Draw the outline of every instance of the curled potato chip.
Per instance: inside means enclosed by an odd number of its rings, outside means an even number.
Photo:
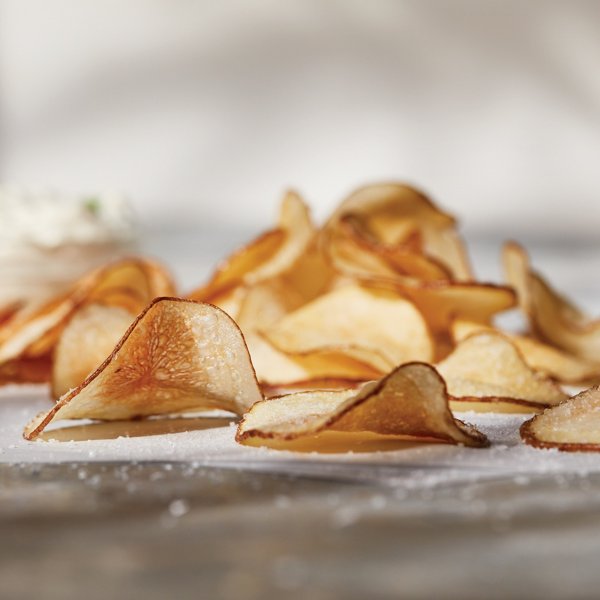
[[[500,412],[530,412],[557,404],[567,397],[557,384],[545,376],[532,370],[526,363],[518,350],[509,339],[498,333],[492,332],[484,332],[474,334],[460,342],[454,351],[445,359],[437,365],[438,371],[446,381],[449,393],[453,398],[452,406],[454,410],[488,410]]]
[[[433,344],[427,325],[422,316],[412,303],[392,291],[356,285],[348,285],[328,293],[281,318],[276,324],[265,331],[265,336],[277,349],[292,355],[307,355],[322,352],[336,352],[350,357],[369,365],[383,373],[403,362],[432,360],[433,354]]]
[[[420,232],[417,230],[402,241],[392,246],[384,244],[369,232],[364,220],[354,214],[348,214],[340,217],[339,224],[340,236],[336,237],[338,243],[346,243],[349,252],[347,259],[351,265],[355,260],[354,255],[370,256],[373,264],[381,263],[379,267],[383,275],[391,273],[424,281],[451,280],[452,276],[447,268],[436,260],[423,254]],[[332,251],[335,251],[336,238],[334,236]]]
[[[7,372],[28,373],[28,369],[23,370],[22,365],[32,364],[48,366],[44,375],[36,366],[36,381],[46,381],[50,378],[51,354],[63,329],[78,309],[88,304],[97,303],[108,306],[119,306],[135,315],[151,300],[158,296],[175,293],[173,283],[168,273],[159,264],[143,259],[126,259],[95,270],[78,280],[66,293],[39,306],[26,306],[12,317],[0,331],[0,371]],[[27,382],[22,376],[17,376],[13,382]],[[5,377],[4,382],[12,381],[9,377]]]
[[[518,349],[529,366],[537,371],[541,372],[562,383],[574,384],[583,382],[596,381],[600,376],[600,364],[596,364],[565,352],[543,342],[527,336],[501,332],[509,338]],[[493,327],[470,321],[456,320],[451,327],[455,344],[475,333],[486,331],[497,331]]]
[[[375,379],[381,376],[381,372],[371,366],[351,357],[335,351],[318,353],[310,355],[289,355],[279,350],[257,333],[253,332],[244,334],[258,379],[263,386],[283,388],[300,386],[304,388],[311,387],[319,387],[322,379],[345,379],[362,382]],[[309,383],[314,381],[314,386]]]
[[[565,451],[589,451],[600,452],[600,387],[592,387],[569,399],[556,406],[547,409],[542,413],[527,421],[520,427],[520,434],[525,443],[538,448],[555,448]]]
[[[174,298],[160,298],[153,301],[133,323],[107,359],[80,386],[61,397],[50,411],[36,417],[25,429],[24,438],[34,440],[50,422],[60,419],[80,419],[121,420],[158,415],[166,415],[210,409],[221,409],[240,414],[262,397],[243,337],[235,322],[225,313],[212,305]]]
[[[528,319],[533,333],[544,341],[574,355],[593,362],[600,362],[600,319],[591,319],[572,303],[553,289],[539,274],[532,270],[525,250],[516,243],[512,242],[505,245],[503,252],[504,269],[508,281],[517,291],[520,305]]]
[[[431,366],[420,363],[411,363],[399,367],[381,380],[369,383],[359,390],[317,391],[297,393],[265,400],[254,404],[239,424],[236,439],[239,443],[251,445],[262,445],[286,448],[286,444],[302,438],[307,439],[312,438],[315,450],[319,450],[319,436],[329,432],[344,433],[357,442],[362,437],[377,436],[384,439],[412,439],[444,442],[476,447],[487,446],[487,438],[473,427],[455,419],[450,411],[444,382]]]
[[[117,306],[104,306],[100,304],[90,304],[77,311],[73,317],[65,327],[54,350],[52,370],[51,391],[52,397],[57,399],[65,393],[81,384],[89,374],[93,372],[111,353],[117,343],[130,326],[134,318],[129,311]]]
[[[309,247],[315,235],[315,228],[311,220],[308,207],[297,193],[290,191],[285,195],[281,204],[278,227],[263,234],[246,246],[237,251],[221,263],[208,283],[188,294],[190,299],[205,301],[217,304],[217,299],[222,292],[239,285],[249,286],[282,274],[289,270],[303,255]]]
[[[391,183],[366,186],[354,192],[343,202],[333,215],[326,226],[326,230],[336,230],[344,217],[351,215],[361,223],[363,231],[367,231],[382,244],[389,247],[398,247],[412,238],[417,231],[422,241],[422,253],[440,264],[457,280],[471,280],[472,275],[464,244],[456,232],[456,223],[454,218],[438,209],[426,196],[411,186]]]

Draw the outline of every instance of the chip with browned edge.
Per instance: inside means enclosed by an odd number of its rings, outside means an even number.
[[[556,405],[567,397],[557,384],[548,377],[534,371],[527,365],[519,351],[509,339],[498,333],[492,332],[483,332],[474,334],[460,342],[454,351],[445,359],[437,365],[438,371],[445,379],[449,393],[453,398],[451,405],[454,410],[477,410],[503,412],[529,412],[538,411],[546,407]]]
[[[51,422],[62,419],[124,420],[157,415],[169,415],[213,409],[221,409],[241,414],[262,397],[243,336],[234,321],[225,313],[212,305],[171,298],[160,298],[153,301],[133,323],[107,359],[79,386],[61,397],[50,411],[37,416],[27,426],[24,432],[25,439],[34,440]]]
[[[520,305],[528,319],[533,334],[556,347],[589,361],[600,363],[600,319],[593,319],[585,314],[569,300],[557,292],[537,273],[531,268],[527,254],[523,248],[516,243],[512,242],[505,245],[503,253],[504,270],[508,281],[517,291]]]
[[[359,444],[361,439],[377,437],[382,439],[435,441],[476,447],[487,446],[487,438],[473,427],[454,418],[449,408],[449,401],[444,382],[432,366],[421,363],[410,363],[397,368],[381,380],[365,384],[360,390],[318,391],[296,393],[264,400],[253,405],[239,424],[236,440],[243,444],[284,448],[299,439],[313,443],[313,449],[319,452],[319,437],[331,432],[341,434]]]
[[[70,390],[80,385],[88,375],[94,371],[109,355],[135,318],[129,311],[117,306],[106,306],[99,304],[90,304],[79,309],[65,327],[54,350],[53,358],[51,388],[51,395],[56,400]]]
[[[535,370],[545,374],[561,383],[570,384],[576,384],[584,382],[597,382],[600,378],[600,363],[594,363],[559,349],[551,345],[526,335],[503,332],[502,333],[509,338],[518,349],[529,366]],[[484,331],[500,331],[491,326],[470,321],[457,319],[452,325],[453,342],[458,343],[470,335]]]
[[[433,357],[433,342],[424,318],[412,303],[393,291],[357,285],[349,285],[337,289],[315,300],[284,316],[265,332],[266,337],[276,348],[292,355],[309,355],[321,352],[338,352],[367,364],[384,374],[401,363],[413,361],[430,361]]]
[[[132,318],[138,313],[155,297],[174,294],[174,286],[170,276],[163,267],[153,261],[132,257],[95,270],[75,282],[66,293],[39,306],[26,306],[14,315],[0,330],[0,383],[49,381],[50,376],[52,352],[65,326],[78,310],[90,304],[119,307],[129,312]],[[35,365],[35,369],[30,369],[28,365]]]
[[[588,389],[554,407],[548,409],[523,424],[520,430],[521,436],[525,443],[538,448],[554,448],[564,451],[587,451],[600,452],[600,388],[596,386]]]

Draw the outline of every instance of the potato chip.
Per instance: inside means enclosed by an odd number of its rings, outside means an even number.
[[[353,381],[366,381],[378,378],[383,374],[373,367],[349,356],[333,351],[325,351],[310,355],[289,355],[277,349],[259,334],[254,332],[244,334],[259,382],[264,386],[290,387],[294,388],[299,385],[306,387],[313,381],[318,388],[321,379],[349,379]]]
[[[572,355],[528,336],[513,334],[502,332],[518,349],[529,366],[535,370],[545,374],[559,382],[572,384],[595,381],[600,378],[600,365]],[[472,334],[487,331],[499,331],[492,327],[478,323],[456,319],[452,326],[452,332],[455,343],[459,342]]]
[[[212,305],[171,298],[160,298],[153,301],[133,323],[107,359],[80,386],[64,395],[49,412],[38,416],[25,428],[25,439],[34,440],[50,422],[60,419],[80,419],[123,420],[159,415],[166,415],[211,409],[221,409],[241,414],[262,397],[243,337],[235,322],[225,313]]]
[[[394,247],[403,244],[418,232],[421,236],[423,254],[441,264],[457,280],[471,280],[472,276],[464,245],[455,229],[456,223],[454,218],[438,209],[425,195],[410,186],[399,184],[380,184],[364,187],[354,192],[339,207],[326,225],[326,230],[338,229],[340,220],[348,215],[352,215],[362,223],[363,230],[369,232],[384,245]]]
[[[600,451],[600,388],[596,386],[588,389],[554,407],[549,408],[542,413],[527,421],[522,425],[520,431],[522,439],[528,444],[538,448],[555,448],[565,451]]]
[[[70,390],[80,385],[88,375],[94,371],[111,353],[118,342],[130,326],[135,317],[129,311],[117,306],[104,306],[100,304],[90,304],[77,311],[73,317],[65,327],[54,350],[52,371],[51,392],[53,398],[57,399]]]
[[[567,397],[558,385],[544,375],[535,372],[527,365],[519,351],[509,339],[498,333],[490,332],[483,332],[474,334],[460,342],[454,351],[445,359],[437,365],[438,371],[446,381],[449,394],[453,397],[452,408],[456,410],[486,410],[504,412],[512,412],[533,411],[557,404]]]
[[[361,437],[377,436],[383,439],[405,440],[409,439],[461,444],[468,446],[479,447],[487,445],[487,438],[473,427],[455,419],[449,409],[448,398],[443,380],[431,366],[420,363],[412,363],[401,366],[379,381],[368,383],[358,391],[354,389],[347,390],[302,392],[265,400],[254,404],[239,424],[236,439],[240,444],[281,447],[301,438],[314,442],[314,450],[319,450],[319,436],[328,432],[339,432],[358,442]]]
[[[76,282],[68,292],[39,306],[26,306],[13,317],[0,331],[0,371],[25,373],[19,365],[8,363],[29,362],[46,365],[50,363],[50,356],[64,327],[80,307],[92,303],[97,303],[109,306],[119,306],[135,315],[152,299],[161,295],[174,293],[174,286],[168,273],[156,263],[143,259],[125,259],[93,271]],[[14,382],[27,382],[19,376]],[[4,382],[12,381],[7,377]]]
[[[289,270],[303,255],[309,247],[315,235],[315,229],[310,218],[309,208],[296,192],[289,191],[284,197],[280,209],[278,227],[263,234],[246,246],[237,251],[221,263],[208,283],[188,294],[190,299],[205,301],[217,304],[216,298],[225,290],[241,285],[249,286],[282,274]]]
[[[537,273],[531,269],[527,254],[521,246],[513,242],[505,245],[503,259],[507,280],[517,291],[521,308],[528,318],[533,333],[541,339],[567,352],[592,362],[600,363],[600,319],[591,319],[567,299],[559,294]]]
[[[392,246],[384,244],[369,232],[364,220],[357,215],[348,214],[341,217],[339,221],[339,230],[342,235],[337,237],[337,241],[341,243],[345,242],[351,244],[349,248],[350,252],[366,254],[371,254],[373,262],[376,256],[386,267],[391,268],[393,273],[408,277],[413,277],[422,281],[452,280],[452,276],[448,269],[439,262],[423,254],[422,249],[422,236],[418,230],[400,242]],[[335,246],[336,236],[331,243]]]
[[[326,294],[282,318],[276,324],[265,331],[265,336],[277,349],[292,355],[308,355],[323,352],[338,352],[369,365],[383,373],[404,362],[432,360],[433,354],[433,343],[425,321],[413,304],[393,291],[350,284]]]

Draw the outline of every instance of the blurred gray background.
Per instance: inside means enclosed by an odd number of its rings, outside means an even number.
[[[321,218],[353,187],[377,179],[407,179],[427,189],[443,206],[460,215],[469,233],[595,238],[600,222],[600,3],[595,1],[392,1],[276,0],[211,2],[195,0],[0,0],[0,181],[45,186],[78,193],[110,189],[128,193],[146,227],[163,229],[224,227],[242,231],[265,227],[273,218],[281,191],[289,185],[301,191]]]

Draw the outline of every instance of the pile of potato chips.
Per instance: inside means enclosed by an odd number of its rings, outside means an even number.
[[[575,450],[600,450],[600,391],[595,387],[570,400],[560,384],[590,385],[600,380],[600,321],[591,321],[532,270],[525,251],[515,243],[505,245],[503,258],[508,285],[476,282],[455,220],[413,187],[394,183],[363,187],[348,197],[321,228],[314,224],[304,200],[291,191],[282,199],[278,224],[223,261],[207,283],[181,299],[166,268],[143,258],[129,259],[98,269],[75,283],[68,292],[43,304],[0,307],[0,383],[49,383],[55,405],[26,426],[24,437],[34,440],[51,421],[66,419],[118,420],[219,409],[242,415],[236,438],[239,443],[291,449],[306,447],[317,450],[329,439],[342,439],[349,450],[369,440],[400,442],[423,440],[485,447],[487,438],[473,427],[455,418],[452,411],[541,412],[521,427],[522,438],[530,445]],[[529,331],[519,334],[500,331],[493,323],[494,315],[518,306],[529,321]]]

